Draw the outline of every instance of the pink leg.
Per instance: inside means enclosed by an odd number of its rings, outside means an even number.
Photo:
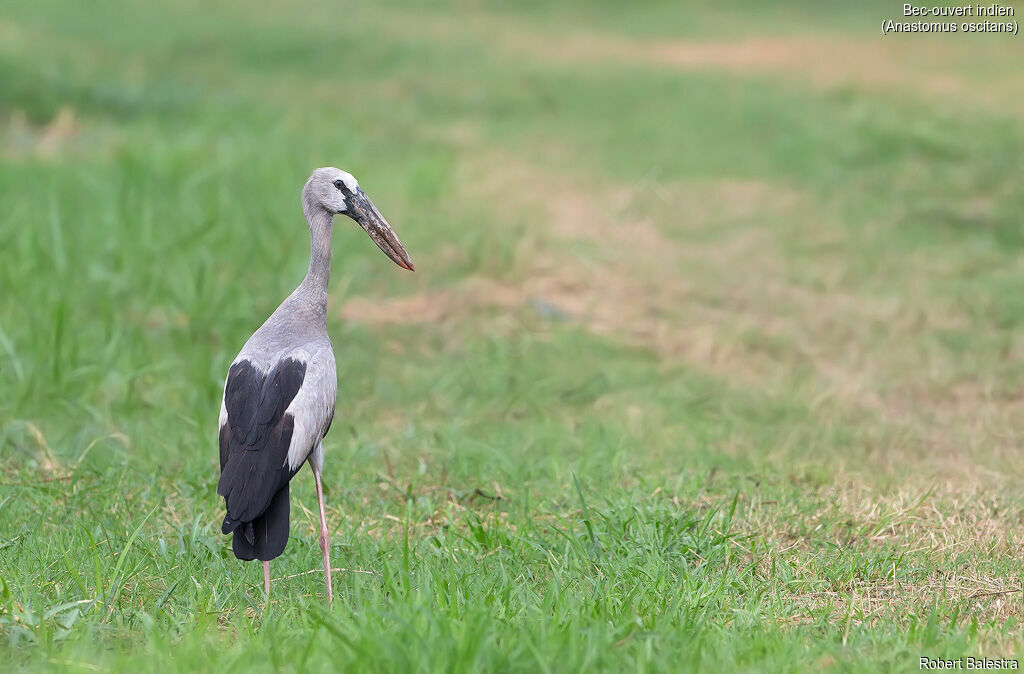
[[[263,561],[264,573],[264,583],[265,595],[269,601],[270,589],[270,561]]]
[[[333,604],[333,597],[332,578],[330,562],[330,541],[329,532],[326,521],[325,509],[320,472],[315,470],[313,471],[319,507],[320,521],[320,534],[319,541],[322,554],[325,574],[327,593],[329,602]]]

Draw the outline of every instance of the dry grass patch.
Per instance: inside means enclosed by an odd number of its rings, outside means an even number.
[[[893,433],[877,459],[895,469],[903,462],[927,462],[930,474],[969,475],[988,484],[1018,445],[1024,418],[1024,401],[994,392],[989,372],[964,381],[949,353],[936,345],[934,334],[970,325],[962,307],[935,295],[926,275],[914,275],[895,292],[881,293],[858,287],[850,251],[864,234],[839,227],[825,206],[785,185],[731,179],[631,185],[597,183],[554,173],[505,153],[477,153],[457,181],[467,202],[500,203],[513,212],[530,214],[528,235],[516,257],[520,266],[513,279],[470,278],[456,286],[429,290],[403,298],[353,298],[339,310],[345,320],[375,324],[424,323],[471,320],[504,332],[538,324],[537,317],[573,321],[595,334],[621,340],[739,385],[782,393],[800,387],[827,416],[831,407],[870,413]],[[823,252],[796,257],[782,246],[794,239]]]
[[[68,106],[63,106],[49,123],[40,125],[33,124],[22,111],[16,110],[8,116],[3,133],[3,157],[12,160],[28,157],[41,158],[50,158],[66,152],[68,148],[74,146],[83,129],[73,109]]]
[[[785,623],[794,625],[816,621],[824,614],[828,622],[854,626],[871,625],[894,620],[899,623],[926,618],[936,605],[953,605],[959,607],[961,619],[976,619],[979,623],[994,622],[1004,623],[1012,619],[1020,620],[1024,615],[1022,608],[1022,596],[1024,591],[1018,581],[980,577],[954,573],[947,575],[939,573],[915,583],[897,582],[852,582],[849,588],[841,591],[822,590],[798,595],[794,598],[799,609],[787,617]]]
[[[409,39],[464,39],[469,25],[474,35],[485,35],[489,49],[496,47],[521,60],[577,66],[615,64],[677,70],[715,70],[739,75],[770,76],[827,88],[850,86],[870,90],[910,92],[941,101],[965,100],[997,110],[1024,113],[1024,77],[1018,69],[984,67],[993,63],[1005,63],[1012,53],[1024,58],[1024,45],[1013,38],[989,36],[975,41],[937,41],[934,36],[860,37],[815,34],[759,35],[719,40],[642,39],[584,28],[575,22],[572,26],[539,26],[512,16],[477,11],[460,15],[457,23],[439,15],[393,16],[387,23],[390,31]]]
[[[998,560],[1014,560],[1020,557],[1019,541],[1024,533],[1024,513],[1009,501],[977,488],[948,485],[928,491],[903,490],[888,496],[860,485],[827,488],[807,497],[811,503],[755,503],[736,524],[742,555],[757,567],[757,573],[769,580],[778,564],[789,568],[794,580],[790,583],[798,610],[787,621],[797,624],[826,616],[830,622],[872,623],[881,620],[926,616],[936,604],[960,606],[961,618],[1002,621],[1024,618],[1024,589],[1013,565],[1002,565]],[[745,549],[743,541],[749,538],[766,541],[766,551]]]
[[[688,225],[749,217],[755,213],[778,213],[791,208],[800,199],[793,191],[751,181],[696,181],[690,184],[619,187],[582,184],[504,155],[479,160],[489,168],[481,171],[476,165],[466,167],[459,182],[469,198],[489,201],[514,195],[523,202],[511,205],[518,212],[536,213],[534,237],[520,254],[525,267],[514,281],[473,277],[456,287],[428,291],[409,297],[382,300],[355,298],[340,308],[343,319],[380,324],[428,322],[467,317],[486,309],[513,311],[551,307],[553,314],[580,322],[596,334],[618,337],[668,356],[704,364],[729,357],[716,353],[712,330],[716,320],[679,321],[680,313],[701,294],[679,268],[696,257],[743,258],[758,249],[765,252],[765,233],[741,231],[723,245],[680,245],[675,238],[666,236],[653,218],[637,214],[635,205],[653,197],[669,204],[685,201]]]

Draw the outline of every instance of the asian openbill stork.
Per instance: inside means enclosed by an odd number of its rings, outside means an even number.
[[[311,234],[311,257],[306,277],[244,345],[230,367],[225,383],[219,421],[220,477],[217,490],[227,504],[221,532],[233,534],[233,551],[240,560],[262,559],[264,566],[264,589],[269,598],[270,585],[269,562],[283,552],[289,536],[289,482],[307,461],[314,476],[320,519],[320,542],[329,602],[333,601],[329,532],[326,521],[321,475],[324,457],[322,441],[331,424],[335,408],[337,381],[335,358],[326,327],[333,216],[341,213],[355,220],[385,254],[401,267],[413,271],[414,265],[392,229],[351,174],[332,167],[315,169],[302,191],[302,206]]]

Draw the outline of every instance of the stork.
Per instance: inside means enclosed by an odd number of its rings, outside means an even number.
[[[327,526],[321,476],[324,459],[323,440],[334,417],[337,383],[335,358],[326,325],[333,217],[341,213],[353,219],[388,257],[401,267],[413,272],[414,265],[391,227],[351,174],[331,166],[314,170],[302,190],[302,206],[311,235],[311,258],[305,278],[242,347],[229,369],[224,386],[219,422],[220,477],[216,493],[225,498],[226,510],[221,532],[233,535],[233,552],[239,560],[263,560],[265,594],[270,595],[270,561],[282,554],[289,536],[289,482],[307,461],[314,477],[320,520],[320,542],[328,600],[333,602],[329,530]]]

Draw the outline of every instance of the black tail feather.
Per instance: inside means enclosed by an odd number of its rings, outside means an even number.
[[[226,515],[222,523],[222,533],[227,534],[232,532],[236,530],[241,523],[240,520],[230,518],[230,516]]]
[[[268,561],[277,557],[283,552],[289,538],[289,520],[290,510],[289,487],[287,482],[272,498],[268,507],[262,514],[251,522],[242,523],[233,521],[229,524],[226,517],[223,527],[224,533],[234,530],[233,543],[233,550],[237,558],[245,561],[256,559]]]

